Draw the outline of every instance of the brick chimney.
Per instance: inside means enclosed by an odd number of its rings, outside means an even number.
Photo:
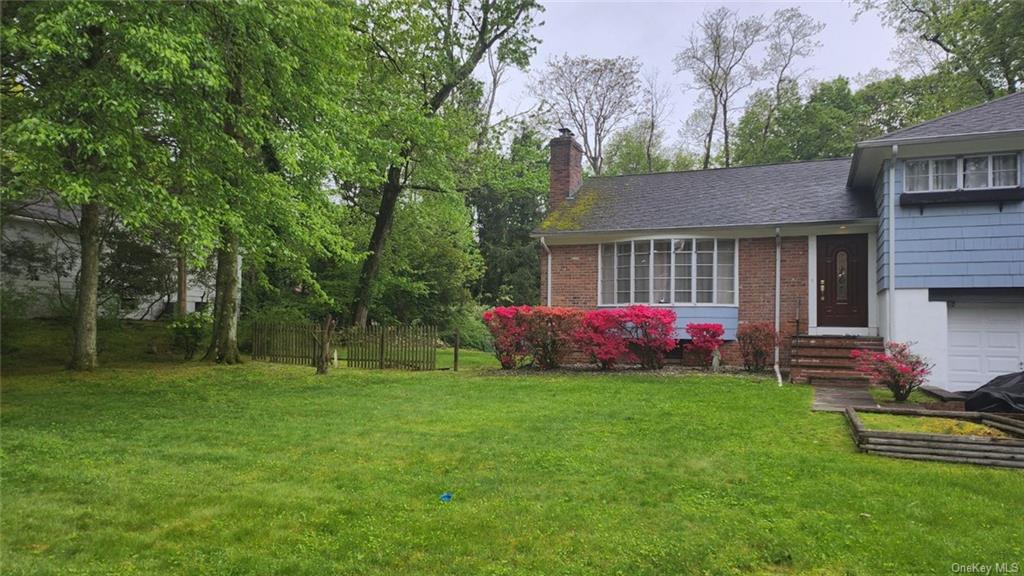
[[[550,179],[548,208],[549,212],[555,209],[566,199],[574,196],[582,182],[582,160],[583,150],[580,144],[575,140],[573,132],[567,128],[561,128],[559,136],[552,139],[549,146],[550,152],[549,173]]]

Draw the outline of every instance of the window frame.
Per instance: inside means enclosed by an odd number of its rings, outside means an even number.
[[[634,305],[642,305],[658,307],[739,307],[739,263],[740,239],[733,237],[689,236],[673,236],[671,237],[653,237],[638,239],[598,243],[597,258],[597,307],[620,307]],[[697,240],[710,240],[714,241],[712,273],[712,302],[697,303]],[[654,281],[655,259],[654,244],[659,241],[668,241],[670,246],[669,279],[670,302],[661,303],[654,300]],[[718,266],[722,263],[719,258],[719,240],[733,241],[733,274],[732,303],[719,303]],[[678,241],[691,241],[690,282],[690,302],[676,302],[677,277],[676,273],[677,253],[675,247]],[[648,302],[638,302],[636,298],[636,246],[638,242],[647,243],[649,252],[648,273]],[[630,244],[630,295],[629,302],[617,302],[619,277],[618,248],[619,244]],[[602,280],[605,273],[603,262],[605,246],[610,246],[614,254],[611,284],[613,292],[609,297],[603,293]]]
[[[907,158],[903,160],[902,193],[911,194],[917,194],[937,192],[970,191],[979,191],[1021,187],[1021,153],[1017,151],[1000,152],[914,158]],[[1011,185],[994,185],[995,157],[1015,157],[1016,169],[1015,173],[1017,182]],[[966,187],[966,160],[986,158],[987,166],[986,186]],[[935,167],[937,162],[954,160],[956,164],[956,188],[939,188],[934,186],[937,175]],[[907,166],[909,162],[926,162],[928,167],[927,179],[928,189],[910,190],[908,186],[909,180]]]

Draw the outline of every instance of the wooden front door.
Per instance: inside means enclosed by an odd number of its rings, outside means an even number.
[[[868,280],[867,235],[834,235],[817,237],[817,314],[818,326],[866,327],[868,318]]]

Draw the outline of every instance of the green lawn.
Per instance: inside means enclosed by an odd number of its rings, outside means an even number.
[[[489,369],[414,374],[342,370],[317,378],[311,368],[255,363],[228,368],[164,360],[118,365],[85,376],[58,370],[21,370],[6,357],[0,403],[2,463],[2,561],[4,574],[769,574],[949,574],[951,562],[1024,562],[1024,474],[1016,471],[897,460],[857,453],[841,415],[810,413],[810,388],[744,378],[639,374],[511,375]],[[464,364],[493,365],[483,354]],[[455,493],[450,504],[437,500],[444,490]]]

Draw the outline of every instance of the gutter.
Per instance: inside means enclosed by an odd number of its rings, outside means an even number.
[[[547,256],[546,269],[546,306],[551,306],[552,296],[552,254],[550,249],[545,240],[545,236],[540,236],[539,239],[541,244],[545,251]]]
[[[778,385],[782,387],[782,378],[780,370],[780,349],[778,336],[780,332],[781,277],[781,228],[776,226],[775,233],[776,254],[775,263],[775,295],[774,318],[774,329],[777,336],[775,340],[774,351],[774,369]]]
[[[888,285],[887,312],[887,341],[894,341],[895,313],[896,275],[895,260],[896,231],[895,196],[896,165],[899,149],[899,144],[893,144],[891,150],[891,158],[889,170],[889,186],[887,202],[888,220]]]

